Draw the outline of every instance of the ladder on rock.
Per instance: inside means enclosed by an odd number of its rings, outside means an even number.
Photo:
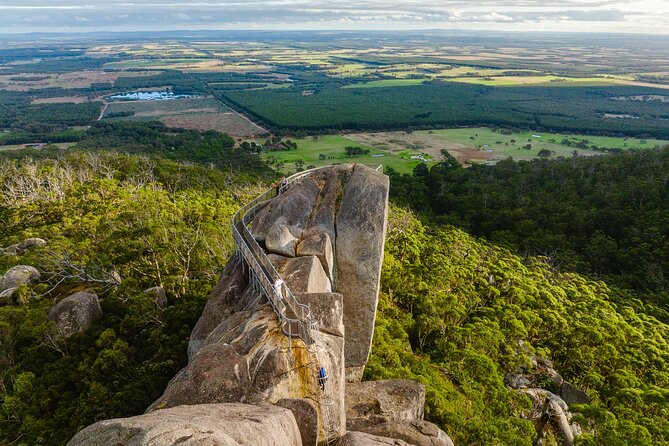
[[[319,394],[311,397],[319,404],[323,428],[328,446],[334,443],[339,430],[335,424],[338,420],[333,408],[335,401],[327,395],[328,384],[322,387],[318,381],[318,375],[321,365],[313,332],[318,331],[318,322],[312,316],[310,307],[299,302],[286,284],[282,286],[283,292],[277,290],[274,285],[281,277],[263,250],[250,232],[248,225],[268,202],[277,196],[277,189],[271,188],[238,210],[232,218],[232,230],[235,243],[235,254],[243,266],[248,268],[250,284],[256,292],[265,296],[279,319],[283,333],[289,337],[289,345],[292,349],[292,338],[297,337],[303,340],[306,345],[309,359],[308,367],[312,369],[311,375]],[[280,188],[279,193],[285,192],[289,187],[310,175],[321,167],[300,172],[287,178],[286,184]],[[374,165],[369,167],[382,172],[383,165]]]

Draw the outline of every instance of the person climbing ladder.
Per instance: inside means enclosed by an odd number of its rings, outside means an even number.
[[[325,385],[328,379],[325,368],[321,366],[318,372],[318,378],[317,380],[320,387],[323,392],[325,391]]]

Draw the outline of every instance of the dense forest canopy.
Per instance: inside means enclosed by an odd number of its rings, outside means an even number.
[[[663,90],[648,88],[620,86],[598,87],[587,86],[557,87],[543,86],[521,87],[496,87],[450,82],[435,81],[413,86],[345,89],[340,87],[341,81],[326,78],[320,80],[320,87],[314,95],[303,95],[299,88],[267,90],[258,89],[221,91],[221,95],[231,103],[277,130],[321,130],[419,128],[454,126],[496,125],[530,129],[564,132],[637,136],[646,135],[661,138],[669,138],[667,106],[661,101],[642,102],[614,100],[614,98],[632,95],[663,95]],[[634,119],[610,119],[605,114],[634,116]]]
[[[533,445],[535,433],[532,426],[522,415],[531,409],[530,400],[505,386],[505,376],[529,365],[533,353],[550,359],[565,379],[586,390],[592,400],[591,404],[572,406],[572,410],[594,421],[593,430],[587,429],[577,443],[605,445],[643,445],[666,444],[669,430],[669,325],[634,309],[623,291],[573,273],[560,273],[543,257],[521,258],[507,250],[475,239],[461,230],[449,226],[423,224],[410,212],[394,207],[390,214],[382,283],[382,290],[372,356],[365,373],[367,378],[412,378],[424,382],[428,389],[427,417],[444,426],[457,444],[504,445]],[[550,382],[542,384],[552,390]]]
[[[168,160],[110,153],[75,153],[58,160],[0,162],[1,201],[4,233],[0,234],[0,246],[6,246],[36,235],[49,241],[46,247],[16,257],[0,255],[0,272],[18,264],[30,264],[43,271],[43,282],[28,288],[24,287],[0,305],[0,443],[63,445],[78,430],[99,419],[140,414],[161,393],[168,381],[186,362],[187,340],[220,271],[232,251],[229,221],[240,204],[252,198],[260,189],[240,176],[212,168],[179,164]],[[47,322],[47,315],[56,300],[83,289],[91,289],[100,294],[103,316],[89,331],[64,341],[53,342],[53,322]],[[83,266],[97,279],[112,274],[122,280],[114,289],[97,282],[83,282],[74,277],[59,284],[55,273]],[[167,304],[159,308],[154,296],[141,291],[154,286],[164,286],[168,296]]]
[[[454,162],[441,163],[430,169],[420,168],[414,176],[392,174],[392,194],[396,200],[430,213],[438,222],[454,224],[490,241],[507,247],[524,256],[545,255],[559,269],[586,273],[603,278],[609,283],[641,292],[650,300],[658,303],[666,312],[669,308],[669,148],[655,150],[636,151],[601,157],[575,157],[570,159],[523,162],[503,161],[494,166],[474,166],[468,169],[461,168]]]

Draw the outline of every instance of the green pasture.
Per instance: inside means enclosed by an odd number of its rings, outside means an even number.
[[[588,155],[603,153],[575,146],[585,140],[589,148],[596,146],[611,149],[647,149],[669,145],[669,141],[649,139],[579,135],[572,135],[557,133],[531,132],[514,132],[510,135],[505,135],[487,128],[478,128],[466,128],[420,131],[416,133],[427,133],[434,139],[457,143],[483,150],[492,150],[494,157],[535,158],[540,150],[545,149],[555,152],[554,156],[571,156],[573,151],[577,150],[579,154]],[[563,139],[571,141],[573,145],[562,144]],[[531,150],[523,149],[528,144],[533,145]]]
[[[283,163],[283,167],[277,169],[285,173],[296,172],[295,162],[300,159],[304,161],[304,167],[313,166],[319,167],[335,164],[353,163],[374,164],[383,164],[384,169],[390,167],[401,173],[410,173],[421,161],[410,159],[410,154],[405,157],[391,154],[387,151],[374,148],[352,141],[342,136],[334,135],[326,135],[317,137],[297,138],[289,138],[299,147],[293,150],[285,151],[264,152],[262,156],[264,160],[279,163]],[[362,147],[370,150],[369,155],[350,157],[345,154],[345,149],[348,146]],[[318,159],[321,154],[326,156],[325,160]],[[259,144],[265,140],[257,140]]]

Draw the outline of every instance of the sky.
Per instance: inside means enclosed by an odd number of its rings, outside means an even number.
[[[0,0],[0,33],[47,32],[203,30],[255,29],[260,30],[367,30],[454,29],[517,31],[625,32],[662,34],[669,35],[669,0],[497,0],[345,0],[206,0],[196,1],[174,0]]]

